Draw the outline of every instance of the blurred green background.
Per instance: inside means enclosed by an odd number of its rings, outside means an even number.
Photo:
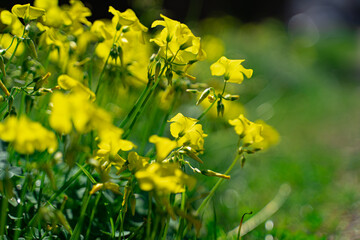
[[[258,212],[273,199],[283,184],[291,187],[291,193],[281,208],[267,220],[267,229],[264,221],[253,231],[246,235],[245,239],[360,239],[360,164],[359,159],[360,147],[360,87],[359,83],[360,43],[357,18],[349,19],[343,16],[350,17],[344,9],[336,6],[319,6],[315,1],[306,8],[289,4],[286,13],[270,18],[265,14],[256,20],[239,18],[225,13],[187,22],[192,30],[204,40],[204,46],[208,52],[209,58],[194,70],[199,81],[213,83],[215,78],[210,75],[209,66],[223,54],[231,59],[246,59],[244,66],[255,70],[252,79],[244,81],[242,85],[229,88],[229,92],[238,94],[248,116],[251,120],[262,119],[277,129],[282,137],[279,144],[265,152],[249,156],[243,168],[239,165],[231,175],[231,179],[223,184],[209,208],[213,208],[208,215],[204,216],[208,231],[208,237],[218,237],[239,225],[242,214],[249,211]],[[206,167],[222,172],[229,166],[234,156],[236,137],[231,126],[225,135],[222,128],[227,122],[217,119],[214,125],[207,120],[203,123],[208,132],[214,131],[206,140],[204,159]],[[204,177],[201,182],[210,189],[215,182]],[[328,10],[328,15],[321,16],[321,10]],[[237,111],[230,108],[225,111]]]

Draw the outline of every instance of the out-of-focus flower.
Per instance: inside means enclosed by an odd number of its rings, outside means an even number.
[[[245,118],[243,114],[239,114],[241,115],[237,118],[232,120],[229,120],[230,125],[232,125],[235,127],[235,131],[243,140],[244,144],[249,145],[257,143],[259,143],[264,140],[262,133],[263,126],[260,124],[255,123],[250,121],[246,118]]]
[[[94,92],[92,92],[89,88],[85,86],[80,82],[69,76],[65,74],[63,74],[58,77],[58,83],[61,88],[65,90],[80,91],[84,92],[84,93],[89,95],[89,98],[93,101],[94,101],[96,97]]]
[[[24,19],[25,21],[37,19],[45,14],[45,9],[40,8],[36,7],[30,6],[30,3],[22,5],[18,4],[14,5],[11,10],[13,14],[20,18]]]
[[[157,135],[152,135],[149,140],[149,142],[154,143],[156,147],[157,155],[157,160],[160,161],[164,160],[173,149],[177,147],[177,142],[169,139],[170,138],[155,136]]]
[[[1,22],[5,25],[7,25],[6,29],[9,29],[12,34],[20,37],[22,34],[24,30],[24,26],[23,25],[20,21],[17,16],[10,12],[6,10],[4,10],[0,12],[0,18]]]
[[[134,172],[138,171],[143,168],[147,166],[149,163],[149,158],[140,156],[135,152],[130,152],[128,156],[128,163],[129,161],[128,167],[130,171]]]
[[[5,49],[6,48],[10,45],[13,38],[14,37],[10,34],[6,33],[7,34],[0,34],[0,47]],[[10,57],[13,53],[15,51],[15,47],[17,43],[20,40],[15,39],[11,47],[6,51],[5,56],[6,58],[10,58]],[[20,42],[16,51],[15,56],[19,56],[24,52],[25,48],[25,46],[23,42]]]
[[[51,114],[49,119],[51,127],[58,132],[63,134],[67,134],[71,132],[73,124],[77,132],[83,133],[87,132],[91,130],[97,129],[101,126],[105,126],[111,123],[112,119],[108,113],[101,109],[95,106],[89,99],[89,94],[83,91],[73,91],[68,95],[58,92],[54,93],[51,99],[51,103],[52,107]]]
[[[155,190],[159,194],[179,193],[185,191],[185,185],[192,189],[195,185],[195,179],[189,176],[180,170],[178,164],[172,163],[162,163],[164,164],[157,163],[153,163],[142,169],[136,172],[135,176],[139,183],[140,188],[145,191],[150,191]]]
[[[40,123],[29,120],[26,116],[22,115],[18,120],[16,117],[10,117],[6,119],[4,123],[0,123],[0,137],[3,141],[10,142],[13,146],[15,150],[21,154],[32,154],[36,151],[42,152],[46,150],[50,153],[52,153],[56,151],[58,145],[56,137],[54,133],[44,128]]]
[[[256,143],[252,145],[254,148],[263,149],[267,149],[272,146],[277,144],[280,140],[280,138],[279,134],[276,130],[276,129],[271,126],[267,124],[262,120],[258,120],[254,122],[257,124],[259,124],[262,126],[262,130],[261,134],[263,138],[263,141]]]
[[[221,76],[223,75],[225,80],[229,82],[241,84],[244,79],[244,74],[247,78],[251,78],[253,71],[252,69],[246,69],[240,64],[246,60],[230,60],[223,56],[216,62],[210,66],[211,74],[217,76]]]
[[[147,32],[148,30],[149,29],[142,24],[140,22],[133,10],[129,9],[123,12],[121,12],[110,6],[109,8],[109,12],[110,12],[114,15],[113,22],[117,24],[119,24],[123,26],[128,26],[132,28],[133,30],[138,31]]]

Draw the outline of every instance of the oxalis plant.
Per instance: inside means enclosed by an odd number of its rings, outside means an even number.
[[[153,37],[148,34],[148,28],[143,25],[131,9],[121,12],[110,6],[109,11],[113,16],[112,20],[87,21],[92,12],[80,1],[71,0],[69,5],[59,6],[55,0],[36,0],[34,6],[15,4],[10,11],[4,9],[0,14],[0,87],[2,91],[0,107],[0,206],[0,239],[181,239],[206,237],[206,232],[202,233],[202,217],[207,205],[222,182],[230,180],[231,170],[238,164],[244,165],[246,154],[253,154],[274,144],[278,137],[275,130],[263,122],[252,122],[243,115],[228,121],[238,136],[237,151],[233,160],[228,162],[228,169],[223,173],[204,168],[202,156],[208,131],[201,124],[211,108],[217,108],[218,118],[222,117],[225,111],[224,102],[238,100],[239,96],[225,92],[228,84],[242,84],[244,77],[251,78],[253,70],[242,67],[243,60],[232,60],[223,56],[210,67],[211,75],[223,79],[223,86],[220,90],[197,81],[189,72],[189,68],[207,57],[200,40],[186,25],[163,15],[150,26],[158,31]],[[200,115],[191,117],[185,112],[175,111],[185,103],[184,96],[194,105],[209,102]],[[217,182],[205,195],[197,194],[196,179],[202,176],[219,178]]]

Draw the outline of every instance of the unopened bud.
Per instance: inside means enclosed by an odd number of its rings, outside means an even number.
[[[226,179],[230,179],[230,176],[228,175],[223,174],[215,172],[211,170],[202,170],[201,173],[206,176],[213,176]]]
[[[120,59],[122,66],[124,64],[123,61],[123,51],[121,46],[119,45],[117,48],[117,52]]]
[[[136,199],[133,193],[130,197],[130,204],[131,212],[133,216],[135,215]]]
[[[208,88],[204,90],[200,96],[197,102],[196,101],[196,105],[200,104],[202,101],[206,99],[206,98],[209,94],[211,90],[211,88]]]
[[[219,116],[223,116],[224,112],[224,105],[220,99],[217,103],[217,115]]]
[[[29,95],[26,95],[25,98],[25,112],[28,113],[30,112],[33,106],[34,101],[34,97]]]
[[[156,56],[156,54],[152,54],[150,57],[150,62],[153,62],[155,60]]]
[[[242,166],[243,168],[246,160],[246,158],[242,155],[240,159],[241,164],[241,168]]]
[[[14,100],[13,96],[9,96],[8,99],[8,110],[10,113],[10,109],[11,110],[13,106],[13,102]]]
[[[168,85],[172,85],[172,83],[173,73],[171,68],[169,68],[167,69],[165,74],[168,81]]]
[[[212,95],[210,95],[207,97],[209,102],[212,103],[215,101],[215,97]]]
[[[234,101],[239,99],[241,97],[238,95],[233,95],[227,94],[224,96],[223,97],[225,100]]]
[[[196,89],[186,89],[186,92],[193,93],[198,93],[200,92]]]
[[[38,57],[35,45],[32,39],[28,38],[25,39],[25,44],[27,45],[31,52],[34,57],[36,58]]]
[[[161,63],[159,60],[156,64],[155,69],[155,81],[159,76],[161,68]]]
[[[0,55],[0,69],[2,72],[4,77],[5,76],[6,76],[5,66],[4,61],[4,59],[2,55]]]
[[[110,51],[110,55],[112,59],[116,59],[118,56],[118,50],[115,44],[114,44],[111,49]]]
[[[119,21],[116,26],[116,31],[119,31],[120,30],[122,25],[121,25]]]
[[[104,184],[102,183],[98,183],[96,184],[95,184],[89,193],[91,195],[102,189]]]
[[[203,164],[203,161],[196,155],[194,150],[191,147],[187,146],[188,147],[184,147],[184,150],[187,155],[191,158],[200,163]]]
[[[130,27],[128,26],[124,26],[122,30],[123,33],[125,33],[129,31],[130,31]]]

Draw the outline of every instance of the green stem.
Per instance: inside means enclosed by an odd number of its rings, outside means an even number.
[[[211,190],[207,197],[205,198],[197,210],[197,214],[200,214],[207,204],[208,202],[213,196],[215,192],[219,187],[220,185],[224,180],[223,178],[220,178],[215,185]],[[237,154],[232,163],[229,167],[224,174],[227,175],[228,175],[235,165],[239,159],[241,155],[242,154]]]
[[[70,239],[71,240],[79,239],[80,235],[81,229],[83,225],[84,220],[86,211],[90,198],[89,192],[89,188],[86,189],[85,195],[82,202],[82,206],[79,219],[74,230],[73,234]]]
[[[140,116],[141,114],[144,110],[145,109],[148,102],[151,98],[155,91],[155,90],[161,79],[160,76],[162,75],[160,74],[157,80],[148,93],[141,105],[140,108],[138,108],[134,117],[130,124],[129,128],[128,128],[123,137],[124,139],[128,138],[137,120]]]
[[[17,218],[16,229],[14,234],[14,238],[12,239],[16,240],[19,238],[21,231],[21,221],[23,213],[23,209],[25,204],[25,195],[28,183],[28,176],[26,176],[23,184],[21,193],[20,202],[18,206],[19,206],[17,213]]]
[[[97,209],[97,206],[101,197],[101,193],[100,191],[96,197],[94,205],[92,209],[91,216],[90,214],[89,224],[86,234],[85,239],[89,239],[89,234],[90,236],[92,222],[94,218],[95,213]]]
[[[152,194],[153,193],[149,192],[149,196],[147,197],[149,197],[148,206],[148,215],[147,220],[146,233],[146,237],[147,235],[146,239],[150,239],[151,225],[151,218],[152,202]]]
[[[180,221],[178,230],[177,234],[176,239],[180,239],[179,240],[183,239],[183,232],[185,221],[185,219],[184,218],[180,218]],[[185,212],[186,196],[186,191],[184,191],[183,193],[182,191],[181,202],[181,206],[179,207],[182,209],[180,210]]]
[[[197,120],[201,120],[213,106],[216,102],[218,98],[216,95],[214,100],[208,108],[197,118]]]
[[[3,184],[4,194],[3,192],[2,197],[1,201],[2,201],[1,207],[1,211],[0,228],[0,239],[2,239],[4,235],[6,228],[6,220],[7,214],[8,200],[6,196],[5,195],[5,190],[6,186],[5,185],[5,181],[2,181],[1,184]]]
[[[130,119],[137,108],[138,108],[139,104],[141,104],[150,86],[150,84],[147,84],[146,88],[143,90],[140,96],[137,100],[128,114],[125,118],[118,127],[123,128],[127,123]]]
[[[56,199],[59,195],[66,191],[70,186],[81,174],[83,172],[82,169],[79,169],[69,180],[65,182],[63,186],[55,193],[51,196],[49,200],[45,203],[45,206],[50,205],[51,205],[51,202]],[[36,213],[30,221],[29,220],[28,226],[32,226],[35,220],[37,219],[38,213]],[[88,164],[86,164],[82,167],[84,167]]]
[[[170,216],[167,216],[167,218],[165,224],[165,228],[162,236],[162,240],[166,240],[168,230],[170,218]]]
[[[111,56],[110,51],[109,53],[103,67],[101,72],[99,78],[95,92],[95,94],[96,96],[99,90],[102,79],[103,76],[107,65],[110,57]]]

